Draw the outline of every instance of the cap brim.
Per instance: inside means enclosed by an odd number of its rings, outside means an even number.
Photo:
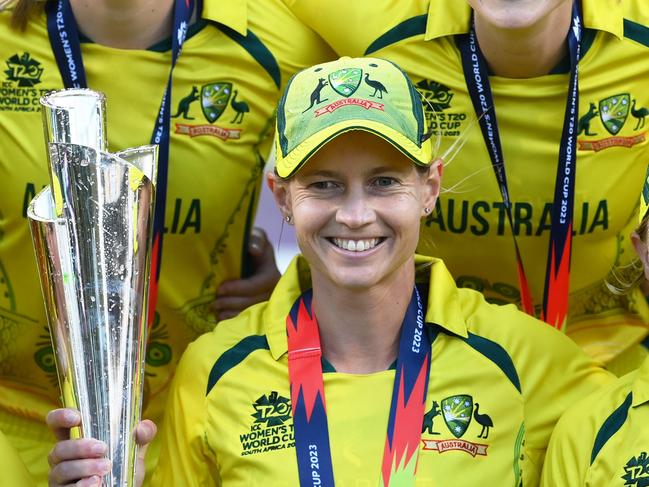
[[[372,133],[386,141],[418,165],[427,167],[432,161],[432,144],[427,140],[419,147],[404,135],[385,124],[365,119],[349,119],[332,125],[310,136],[297,146],[285,157],[281,157],[281,150],[277,151],[276,169],[279,176],[283,178],[288,178],[301,168],[322,146],[343,133],[356,130]]]

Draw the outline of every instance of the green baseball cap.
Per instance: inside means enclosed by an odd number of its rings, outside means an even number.
[[[276,159],[276,170],[281,178],[288,178],[301,168],[310,157],[329,141],[341,134],[353,130],[363,130],[374,134],[387,141],[417,164],[423,166],[431,165],[433,155],[433,148],[427,128],[420,95],[404,72],[393,63],[381,59],[343,57],[336,61],[320,64],[299,72],[290,80],[278,107],[275,137]]]

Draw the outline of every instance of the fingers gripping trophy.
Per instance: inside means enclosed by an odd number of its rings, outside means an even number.
[[[51,183],[32,200],[28,213],[56,360],[64,406],[79,409],[82,419],[81,436],[99,439],[107,444],[113,470],[102,480],[105,487],[133,486],[136,452],[133,434],[135,426],[140,419],[146,337],[147,304],[157,161],[157,145],[128,149],[114,154],[107,152],[105,96],[92,90],[72,89],[50,93],[41,99]]]

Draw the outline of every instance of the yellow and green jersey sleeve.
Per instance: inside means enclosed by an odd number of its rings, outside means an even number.
[[[569,79],[567,59],[547,75],[524,80],[490,76],[512,203],[513,227],[509,224],[502,198],[468,92],[454,36],[469,31],[471,10],[466,1],[420,0],[402,4],[384,0],[339,1],[285,0],[298,17],[322,36],[340,55],[384,57],[399,64],[409,75],[422,93],[434,135],[441,137],[440,155],[464,136],[467,141],[458,154],[446,160],[442,193],[435,209],[422,226],[419,251],[444,258],[458,285],[482,291],[490,302],[521,304],[512,234],[516,234],[537,312],[543,300],[552,204]],[[643,339],[648,334],[649,309],[639,289],[621,297],[610,292],[605,282],[628,279],[629,265],[635,255],[628,236],[636,225],[637,202],[649,159],[648,129],[649,97],[645,82],[649,74],[649,15],[642,1],[583,0],[582,60],[579,69],[579,110],[577,166],[568,324],[567,333],[590,355],[607,363]],[[623,363],[630,371],[640,362]]]
[[[510,306],[489,305],[475,290],[458,289],[441,261],[423,257],[417,261],[427,267],[422,276],[430,286],[426,322],[433,337],[431,368],[415,485],[535,485],[539,480],[544,454],[553,428],[560,415],[573,402],[612,380],[612,376],[592,363],[567,337]],[[157,486],[298,486],[287,362],[286,316],[296,298],[311,284],[306,262],[298,257],[283,276],[269,302],[258,305],[196,340],[183,355],[169,399],[166,421],[162,431],[163,451],[150,485]],[[338,373],[326,361],[322,363],[335,484],[343,487],[378,484],[395,369],[364,375]]]
[[[185,345],[216,324],[211,308],[219,283],[249,275],[252,270],[245,253],[247,236],[254,219],[264,161],[275,107],[283,87],[295,70],[334,57],[330,50],[311,30],[299,23],[280,0],[205,2],[202,17],[191,27],[173,75],[169,177],[166,207],[164,243],[157,309],[150,333],[147,354],[145,416],[157,419],[163,414],[165,392]],[[0,11],[0,125],[3,131],[0,164],[0,411],[10,417],[1,423],[8,437],[22,437],[19,421],[42,421],[47,411],[59,404],[55,366],[26,215],[27,204],[49,182],[38,98],[45,92],[62,88],[62,81],[49,44],[44,13],[33,18],[23,33],[10,29],[11,11]],[[114,151],[149,143],[170,68],[170,42],[163,42],[147,50],[124,50],[105,47],[86,40],[81,45],[89,86],[107,95],[109,150]]]
[[[649,485],[649,359],[639,369],[619,379],[612,385],[602,389],[573,405],[559,421],[551,439],[542,477],[542,487],[612,486],[638,486]]]

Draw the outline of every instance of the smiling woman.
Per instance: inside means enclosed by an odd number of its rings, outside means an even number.
[[[287,182],[272,173],[268,179],[280,207],[285,214],[292,216],[300,249],[312,268],[312,279],[324,286],[336,286],[363,293],[378,286],[395,286],[395,280],[405,284],[412,280],[414,269],[413,261],[418,239],[419,221],[433,205],[438,192],[441,167],[438,161],[425,173],[418,172],[410,159],[381,138],[367,132],[355,131],[345,133],[334,139],[315,154],[304,168]],[[410,288],[398,286],[406,292],[404,301],[409,300]]]
[[[477,291],[458,289],[441,260],[415,255],[420,221],[433,208],[439,192],[442,164],[435,159],[418,92],[401,70],[385,60],[344,58],[299,72],[291,81],[278,107],[276,139],[277,167],[267,180],[285,219],[294,225],[302,254],[293,261],[269,300],[220,325],[188,347],[177,372],[162,434],[163,452],[151,483],[156,486],[345,485],[528,485],[537,483],[544,453],[553,426],[568,404],[610,380],[610,375],[591,362],[567,337],[511,307],[488,305]],[[62,484],[99,474],[90,439],[59,442],[51,456]],[[49,415],[52,428],[70,427],[59,410]]]

